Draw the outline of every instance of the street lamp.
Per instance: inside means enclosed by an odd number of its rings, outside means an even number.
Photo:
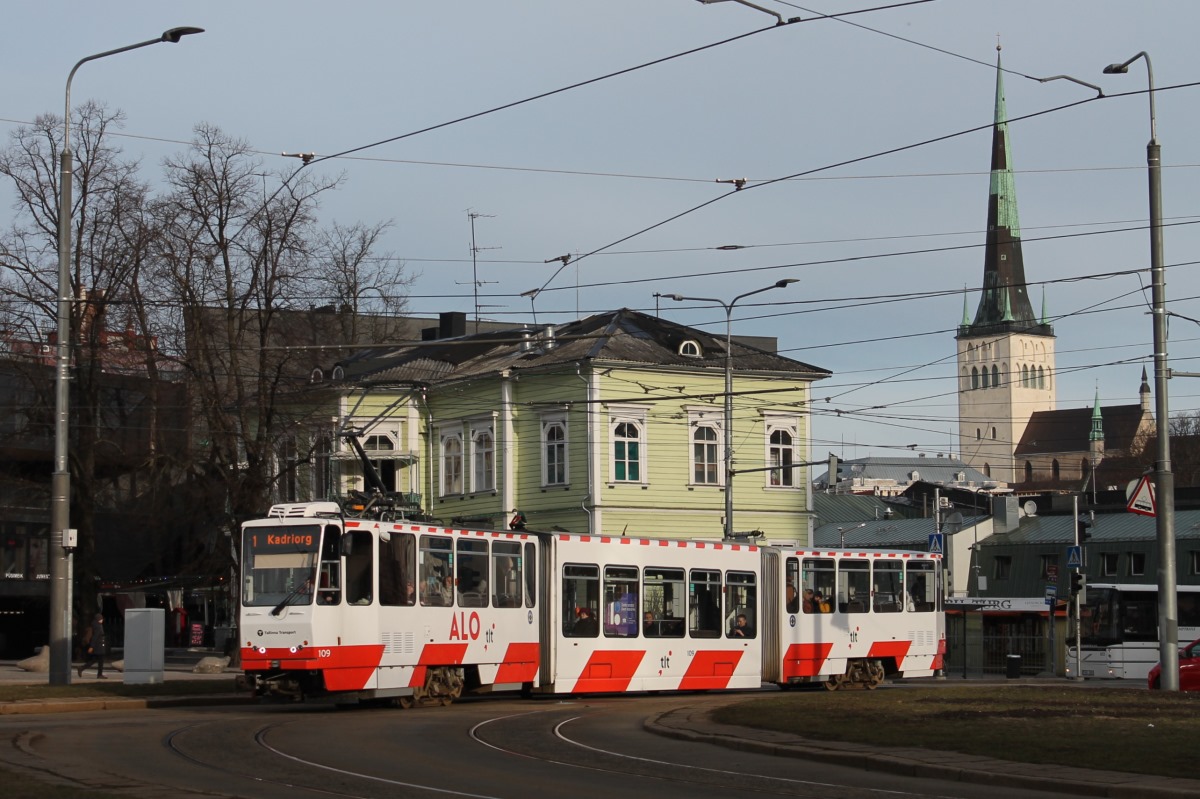
[[[692,301],[713,302],[722,306],[726,313],[727,321],[724,372],[725,391],[724,400],[724,453],[725,475],[725,505],[724,538],[733,539],[733,485],[732,452],[732,378],[731,317],[734,306],[744,298],[778,288],[783,288],[793,283],[799,282],[798,279],[782,279],[772,285],[739,295],[727,303],[719,299],[687,296],[676,294],[662,294],[663,297],[676,301]]]
[[[200,27],[177,27],[165,31],[159,37],[86,57],[78,61],[69,73],[65,90],[63,147],[60,159],[60,193],[59,208],[57,330],[55,393],[54,470],[52,477],[50,508],[51,566],[50,625],[50,655],[49,684],[69,684],[71,671],[70,632],[71,628],[70,587],[71,573],[69,527],[70,476],[68,466],[68,424],[69,402],[68,386],[70,355],[70,322],[72,291],[70,271],[71,235],[72,155],[70,145],[70,99],[71,83],[77,70],[86,62],[163,42],[178,43],[183,36],[204,32]]]
[[[1149,84],[1150,140],[1147,145],[1147,159],[1149,194],[1155,399],[1157,449],[1155,466],[1156,528],[1158,555],[1158,617],[1162,690],[1179,691],[1178,648],[1178,619],[1176,589],[1176,562],[1174,538],[1174,482],[1170,459],[1168,403],[1167,318],[1165,294],[1165,275],[1162,256],[1161,149],[1157,139],[1153,72],[1149,55],[1143,50],[1125,62],[1104,67],[1104,74],[1126,74],[1131,63],[1140,58],[1145,61]]]

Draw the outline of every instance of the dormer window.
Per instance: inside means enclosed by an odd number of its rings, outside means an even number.
[[[680,344],[678,352],[682,357],[697,358],[701,357],[702,352],[698,342],[691,340],[685,340]]]
[[[920,475],[918,471],[914,470],[909,474],[910,482],[916,482],[920,480]]]

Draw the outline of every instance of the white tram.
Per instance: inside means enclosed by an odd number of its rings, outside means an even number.
[[[274,505],[267,518],[244,524],[240,628],[242,666],[257,695],[309,699],[391,699],[406,707],[416,702],[450,702],[464,692],[513,691],[554,694],[752,688],[767,682],[785,687],[804,682],[875,687],[888,675],[929,676],[941,667],[946,646],[939,556],[916,552],[847,550],[791,550],[745,544],[517,531],[479,531],[345,517],[336,503]]]

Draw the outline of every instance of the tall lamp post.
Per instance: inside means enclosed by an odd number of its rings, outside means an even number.
[[[732,385],[733,367],[731,345],[731,319],[734,306],[744,298],[799,282],[798,279],[783,279],[770,286],[738,295],[728,302],[713,298],[693,297],[676,294],[662,294],[663,297],[676,301],[697,301],[717,303],[725,309],[727,319],[724,370],[724,406],[723,423],[724,431],[725,501],[724,536],[727,540],[733,538],[733,499],[732,436],[733,417],[732,408]]]
[[[1168,388],[1169,371],[1167,356],[1167,314],[1165,302],[1165,275],[1162,257],[1161,152],[1156,133],[1154,82],[1150,56],[1143,50],[1123,63],[1111,64],[1103,69],[1104,74],[1125,74],[1132,63],[1140,58],[1145,61],[1149,84],[1150,138],[1147,148],[1150,224],[1150,234],[1156,430],[1157,443],[1155,469],[1156,529],[1158,556],[1158,603],[1161,674],[1160,686],[1164,690],[1179,691],[1177,586],[1174,534],[1174,482],[1170,459]]]
[[[54,464],[51,487],[50,514],[51,591],[50,600],[50,684],[69,684],[71,675],[71,605],[70,592],[71,570],[70,553],[76,545],[69,527],[70,477],[68,463],[69,407],[70,325],[72,294],[70,263],[71,250],[72,156],[70,145],[70,99],[71,83],[77,70],[86,62],[163,42],[178,43],[183,36],[203,32],[200,27],[177,27],[166,31],[156,38],[88,56],[78,61],[69,73],[65,90],[63,147],[60,158],[60,197],[59,204],[57,329],[55,393]]]

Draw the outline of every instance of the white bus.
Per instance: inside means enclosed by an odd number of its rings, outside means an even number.
[[[1081,644],[1077,659],[1074,623],[1068,638],[1067,675],[1096,679],[1133,679],[1145,682],[1151,669],[1159,661],[1158,614],[1158,588],[1152,584],[1089,584],[1080,610]],[[1177,595],[1178,615],[1178,639],[1181,646],[1200,636],[1200,586],[1179,586]]]

